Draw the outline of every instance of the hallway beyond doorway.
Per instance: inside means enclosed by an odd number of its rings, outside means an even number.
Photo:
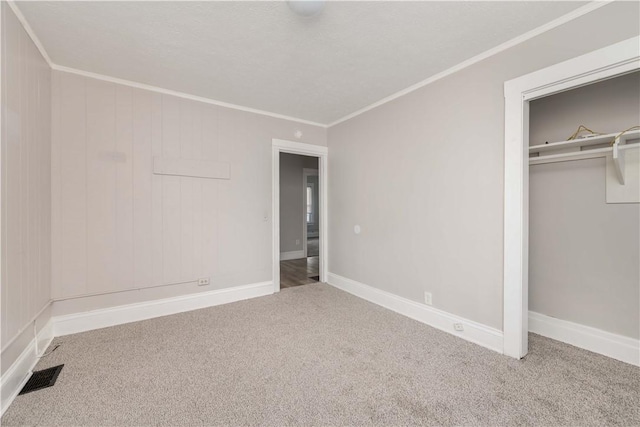
[[[281,274],[280,285],[281,289],[314,283],[320,281],[315,279],[319,274],[319,256],[312,257],[283,261],[280,262],[280,268]]]

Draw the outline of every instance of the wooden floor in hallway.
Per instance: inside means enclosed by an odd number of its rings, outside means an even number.
[[[312,257],[283,261],[280,262],[280,285],[281,289],[319,282],[317,280],[311,278],[319,275],[319,256]]]

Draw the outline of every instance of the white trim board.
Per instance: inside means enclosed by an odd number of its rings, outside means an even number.
[[[51,60],[49,56],[41,42],[24,16],[16,4],[15,0],[6,0],[8,5],[16,16],[19,22],[20,22],[28,36],[29,36],[41,55],[50,67],[51,69],[55,65]]]
[[[341,276],[333,273],[329,273],[327,283],[337,288],[398,313],[443,331],[497,352],[502,353],[503,347],[503,335],[501,331],[487,326],[414,301],[396,295]],[[454,326],[457,322],[464,326],[464,331],[455,331]]]
[[[640,340],[626,337],[568,321],[547,316],[533,311],[529,311],[529,331],[540,335],[584,349],[640,367]]]
[[[38,347],[43,353],[47,348],[53,339],[53,324],[50,319],[36,336],[23,351],[16,361],[11,365],[2,377],[0,383],[0,394],[1,398],[0,407],[0,416],[4,413],[24,386],[28,379],[33,369],[39,360],[39,355],[35,353]]]
[[[298,259],[305,258],[304,250],[300,250],[296,251],[282,252],[280,254],[280,261],[284,261]]]
[[[277,139],[273,138],[272,141],[272,146],[281,149],[279,151],[293,154],[297,154],[315,157],[319,157],[328,154],[328,147],[319,145],[304,143],[296,141]]]
[[[153,156],[153,174],[166,175],[214,179],[219,179],[230,180],[230,163],[226,162],[195,159],[166,158],[158,156]]]
[[[67,315],[56,316],[52,317],[54,337],[61,336],[144,320],[190,311],[273,294],[273,286],[271,282],[259,283],[185,295],[175,297],[124,305]]]
[[[8,4],[30,38],[51,69],[118,84],[168,95],[241,111],[262,115],[285,120],[321,127],[326,129],[328,125],[311,121],[258,109],[252,108],[177,91],[146,84],[118,78],[60,65],[53,62],[39,39],[23,14],[15,3],[15,0],[6,0]]]

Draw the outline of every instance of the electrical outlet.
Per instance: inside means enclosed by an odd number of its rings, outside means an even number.
[[[209,285],[210,283],[210,279],[208,278],[202,278],[198,279],[198,286],[202,286]]]
[[[425,292],[424,294],[425,304],[430,305],[431,307],[432,303],[432,294],[429,292]]]
[[[296,240],[296,245],[300,245],[300,240]]]
[[[464,328],[462,323],[454,323],[453,326],[455,331],[464,331]]]

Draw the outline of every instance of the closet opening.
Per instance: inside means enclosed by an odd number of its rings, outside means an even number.
[[[632,225],[622,237],[619,224],[611,223],[636,218],[639,198],[638,152],[638,89],[616,89],[616,85],[636,85],[640,68],[640,59],[637,48],[640,36],[625,40],[505,82],[504,188],[503,353],[514,358],[522,358],[529,352],[529,330],[629,363],[640,366],[640,342],[631,324],[638,326],[637,309],[628,304],[639,303],[637,278],[635,290],[625,287],[629,300],[624,303],[625,317],[605,317],[615,297],[607,295],[608,302],[597,300],[594,281],[607,287],[608,292],[633,280],[633,272],[627,261],[637,248],[639,235]],[[549,288],[548,277],[557,267],[574,273],[570,287],[562,291],[558,282],[567,287],[559,270],[551,282],[559,289],[545,307],[543,286]],[[537,248],[530,248],[529,238],[535,246],[543,236],[542,226],[549,227],[544,234],[554,245],[553,252],[561,250],[563,263],[549,258]],[[560,309],[572,311],[571,321],[530,311],[529,298],[529,277],[537,288],[531,290],[532,307],[558,315]],[[611,253],[586,246],[599,239],[600,243],[615,240],[619,247],[613,249],[620,259],[610,258]],[[556,203],[560,210],[533,219],[534,223],[530,231],[530,214],[539,211],[541,201],[545,201],[544,210]],[[593,216],[602,212],[625,211],[626,219],[598,219]],[[561,226],[562,230],[579,229],[579,234],[566,243],[554,229]],[[623,103],[628,106],[622,116],[610,115]],[[530,165],[534,184],[530,212]],[[617,97],[601,93],[608,86],[609,90],[621,92]],[[541,124],[545,115],[561,124]],[[596,185],[600,188],[599,205],[592,194]],[[567,111],[552,113],[551,102]],[[529,249],[534,251],[531,259],[533,271],[529,272]],[[594,163],[599,163],[600,173],[593,173]],[[586,111],[594,105],[600,106],[602,110]],[[576,323],[588,318],[589,325]],[[579,285],[581,295],[572,292]],[[627,125],[626,116],[635,118]],[[639,274],[635,255],[635,274]],[[597,317],[598,327],[591,326]],[[555,194],[565,190],[564,197]],[[610,117],[607,123],[598,121]],[[603,270],[610,274],[604,278]]]
[[[640,72],[638,71],[533,100],[529,104],[529,251],[528,290],[529,332],[535,333],[529,340],[541,340],[540,335],[623,360],[614,343],[636,342],[640,337],[640,270],[637,263],[640,258],[640,176],[638,172],[640,145]],[[589,340],[589,335],[602,337]]]

